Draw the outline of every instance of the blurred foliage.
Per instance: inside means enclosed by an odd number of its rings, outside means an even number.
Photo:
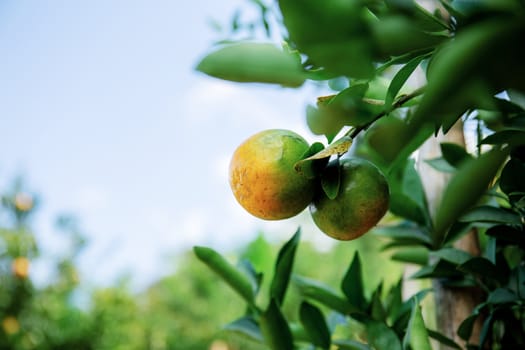
[[[1,189],[0,228],[0,349],[132,349],[215,349],[265,349],[261,345],[221,329],[232,319],[245,311],[239,297],[204,266],[190,253],[177,257],[173,273],[157,281],[142,292],[132,292],[125,279],[110,287],[88,287],[79,272],[77,259],[87,245],[79,220],[68,214],[57,218],[56,229],[62,232],[60,238],[68,241],[67,248],[61,256],[50,257],[38,247],[39,232],[34,232],[31,224],[32,218],[38,210],[36,194],[26,189],[22,180],[16,180],[8,189]],[[298,260],[296,266],[299,273],[314,277],[334,287],[346,267],[340,261],[347,261],[357,249],[369,263],[365,264],[365,270],[370,274],[381,267],[384,272],[369,280],[367,287],[369,294],[382,277],[393,283],[398,279],[400,272],[399,266],[389,265],[391,269],[384,269],[389,258],[380,253],[374,237],[362,240],[350,249],[336,245],[332,251],[320,252],[311,243],[302,242],[299,254],[304,258]],[[239,252],[241,259],[253,261],[257,269],[270,275],[279,247],[267,241],[262,233]],[[298,289],[292,288],[288,297],[291,307],[286,310],[287,317],[297,320],[301,295]],[[36,266],[42,264],[53,269],[47,273],[53,277],[43,285],[35,283]],[[265,279],[263,284],[267,286],[272,279]]]

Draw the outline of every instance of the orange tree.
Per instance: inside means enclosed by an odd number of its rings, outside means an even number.
[[[375,165],[385,177],[389,188],[388,209],[398,220],[373,230],[373,235],[386,236],[389,241],[383,249],[391,250],[393,259],[420,266],[410,277],[431,280],[433,288],[421,290],[402,298],[403,283],[384,291],[381,283],[371,294],[364,292],[361,257],[355,254],[341,280],[340,290],[333,290],[313,280],[298,277],[293,274],[293,264],[300,237],[300,230],[284,245],[278,255],[269,287],[261,291],[262,274],[245,262],[240,269],[209,247],[195,247],[196,256],[223,278],[247,302],[247,312],[226,327],[272,349],[430,349],[434,346],[459,349],[520,348],[525,347],[525,264],[524,260],[525,162],[525,2],[518,0],[445,0],[435,1],[349,0],[343,1],[281,0],[268,4],[260,0],[251,0],[260,11],[260,28],[270,35],[276,27],[283,30],[283,45],[279,47],[266,40],[224,40],[198,63],[197,69],[213,77],[238,82],[268,83],[297,88],[308,82],[324,83],[334,91],[307,108],[306,121],[312,133],[326,136],[326,144],[314,143],[294,164],[295,171],[316,182],[314,197],[323,196],[332,201],[326,214],[334,227],[333,217],[346,218],[338,206],[352,204],[352,198],[338,202],[336,198],[346,191],[344,168],[345,159],[365,159]],[[283,311],[290,281],[301,290],[303,298],[298,309],[298,322],[288,319]],[[438,301],[436,329],[429,329],[420,303],[429,294]],[[258,23],[243,23],[237,15],[231,28],[253,32]],[[474,131],[466,135],[473,140],[474,147],[465,147],[463,125],[470,125]],[[424,145],[436,145],[439,153],[430,158]],[[348,217],[360,219],[354,205],[348,205]],[[366,196],[366,190],[360,187],[358,198]]]

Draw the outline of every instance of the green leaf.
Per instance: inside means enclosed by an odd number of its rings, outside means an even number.
[[[307,178],[312,179],[318,176],[322,171],[325,167],[328,161],[328,158],[311,158],[316,154],[317,154],[324,149],[324,145],[319,142],[314,142],[309,148],[303,155],[301,159],[294,165],[294,169],[299,173]]]
[[[293,349],[293,337],[289,326],[284,316],[279,308],[278,302],[272,298],[267,310],[261,315],[260,324],[261,330],[266,344],[273,350],[288,350]]]
[[[367,35],[367,26],[362,14],[362,9],[358,3],[352,2],[328,1],[324,6],[320,6],[316,0],[307,0],[299,2],[292,0],[280,0],[279,5],[284,23],[291,40],[299,50],[308,56],[308,61],[319,67],[323,67],[328,71],[337,75],[359,78],[369,78],[375,73],[372,59],[372,45]]]
[[[428,223],[427,216],[423,208],[409,196],[403,193],[395,191],[395,187],[390,194],[389,208],[390,212],[397,216],[413,221],[423,226],[424,226]]]
[[[430,238],[429,233],[422,228],[418,226],[412,225],[402,224],[395,226],[390,226],[378,227],[374,228],[373,233],[379,235],[387,237],[397,241],[400,241],[406,244],[416,244],[421,245],[430,246],[432,242]]]
[[[429,252],[427,248],[419,247],[409,247],[403,248],[398,249],[392,254],[391,259],[395,261],[399,261],[401,262],[422,265],[427,265],[429,258]]]
[[[230,323],[224,327],[224,330],[237,333],[263,344],[264,339],[260,329],[256,321],[250,316],[245,316],[235,321]]]
[[[327,324],[321,311],[315,306],[307,302],[302,302],[300,306],[299,312],[300,320],[311,341],[311,343],[323,349],[329,349],[331,344],[330,333]]]
[[[492,91],[483,76],[489,74],[490,67],[498,62],[497,48],[503,38],[507,37],[510,30],[509,23],[499,20],[488,20],[479,24],[471,26],[462,31],[452,40],[442,46],[438,52],[434,54],[428,69],[428,82],[425,94],[413,118],[418,123],[434,119],[437,125],[441,125],[444,116],[451,115],[459,116],[482,99],[489,98],[497,91]],[[483,60],[479,60],[479,57],[487,57]]]
[[[424,161],[434,169],[441,172],[448,173],[454,173],[457,169],[451,165],[442,157],[436,157],[438,158],[428,159]]]
[[[472,159],[472,157],[465,149],[465,148],[457,144],[451,143],[441,143],[440,146],[443,158],[451,165],[456,168],[462,164],[466,160]]]
[[[301,294],[304,298],[318,302],[341,314],[348,315],[361,312],[356,306],[350,304],[346,299],[339,295],[328,286],[320,283],[320,282],[302,277],[296,276],[294,278],[294,282],[298,287]]]
[[[338,350],[373,350],[369,346],[365,344],[355,340],[339,339],[332,342],[336,345]]]
[[[369,312],[370,316],[375,320],[382,321],[386,321],[387,313],[384,307],[381,299],[382,297],[383,282],[381,282],[372,294],[370,303]]]
[[[420,56],[413,58],[400,69],[392,79],[388,89],[387,94],[385,98],[385,110],[389,110],[392,106],[393,101],[405,83],[419,65],[421,61],[429,56],[428,53]]]
[[[339,192],[341,180],[341,172],[338,159],[334,159],[336,160],[330,162],[321,175],[321,186],[327,197],[332,200],[336,198]]]
[[[254,287],[249,278],[236,268],[229,263],[225,258],[211,248],[195,246],[194,251],[195,255],[211,269],[216,273],[240,295],[247,303],[253,307],[255,307],[254,300]]]
[[[301,232],[300,227],[288,242],[280,250],[276,261],[274,274],[270,288],[270,295],[275,302],[279,305],[282,304],[289,282],[293,266],[296,250],[299,243]]]
[[[434,242],[437,246],[441,245],[446,237],[446,232],[454,222],[479,200],[483,193],[487,190],[490,183],[496,174],[499,168],[507,156],[507,152],[495,149],[480,156],[479,158],[467,161],[460,167],[455,175],[450,181],[445,190],[440,204],[435,217],[434,234]]]
[[[402,296],[403,292],[403,278],[400,278],[396,284],[391,287],[385,299],[385,308],[387,312],[389,320],[392,322],[397,315],[403,304]]]
[[[196,69],[206,74],[218,78],[238,82],[253,82],[278,84],[291,87],[298,87],[302,85],[306,78],[306,74],[303,70],[301,64],[290,54],[279,49],[272,44],[264,43],[258,43],[244,42],[224,46],[204,57],[197,66]]]
[[[429,335],[425,326],[421,311],[421,308],[419,304],[417,299],[413,299],[413,303],[411,316],[408,324],[407,331],[403,340],[403,345],[404,349],[423,350],[432,350],[429,339]]]
[[[472,255],[462,250],[454,248],[444,248],[437,251],[432,252],[429,254],[433,257],[438,258],[445,260],[454,264],[460,265],[472,258]]]
[[[504,208],[490,206],[488,205],[484,205],[473,208],[463,215],[458,219],[461,222],[475,222],[498,223],[512,225],[521,225],[521,219],[519,215],[512,211]]]
[[[368,343],[376,350],[401,350],[402,348],[401,343],[395,332],[382,322],[378,321],[369,321],[366,326]]]
[[[341,289],[347,298],[350,303],[356,307],[361,310],[365,310],[367,306],[367,302],[365,298],[361,264],[359,254],[356,250],[356,252],[353,259],[345,275],[342,280]]]

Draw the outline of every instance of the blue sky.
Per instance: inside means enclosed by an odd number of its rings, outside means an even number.
[[[212,246],[219,250],[228,250],[248,241],[261,229],[277,240],[287,239],[299,224],[306,225],[306,236],[314,229],[306,215],[279,222],[264,222],[250,216],[236,204],[227,183],[227,168],[230,155],[238,144],[254,132],[269,128],[292,128],[313,142],[304,122],[304,108],[317,92],[313,87],[295,90],[256,85],[241,85],[212,79],[194,71],[193,67],[220,36],[208,25],[210,17],[226,25],[234,10],[244,1],[101,1],[11,1],[0,2],[0,118],[2,129],[0,144],[0,188],[4,188],[15,175],[22,174],[30,188],[39,193],[42,201],[34,226],[45,255],[54,256],[64,249],[63,238],[53,227],[54,218],[65,211],[78,217],[90,243],[80,258],[82,276],[94,283],[111,283],[124,272],[132,272],[135,285],[142,286],[176,268],[170,257],[187,250],[196,244]],[[45,268],[37,269],[44,280]]]

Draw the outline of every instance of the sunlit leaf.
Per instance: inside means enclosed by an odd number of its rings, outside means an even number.
[[[399,70],[391,81],[387,93],[385,100],[385,111],[390,109],[395,98],[405,83],[419,65],[422,60],[429,56],[427,55],[422,55],[412,59],[407,63]]]
[[[261,343],[263,342],[263,336],[259,327],[257,323],[253,318],[254,317],[246,316],[236,320],[226,325],[223,330],[225,330],[237,333]]]
[[[254,305],[254,289],[253,285],[248,277],[228,262],[222,255],[210,248],[195,246],[194,251],[195,255],[211,269],[216,273],[239,294],[251,305]]]
[[[421,308],[417,299],[413,299],[413,303],[411,316],[408,324],[407,331],[403,340],[403,345],[404,349],[423,350],[432,350],[431,345],[429,340],[429,336],[422,316]]]
[[[224,46],[204,57],[197,66],[196,69],[211,76],[222,79],[239,82],[254,82],[280,84],[284,86],[295,87],[301,86],[307,77],[301,66],[291,55],[283,51],[271,44],[245,42],[243,43],[237,43]]]

